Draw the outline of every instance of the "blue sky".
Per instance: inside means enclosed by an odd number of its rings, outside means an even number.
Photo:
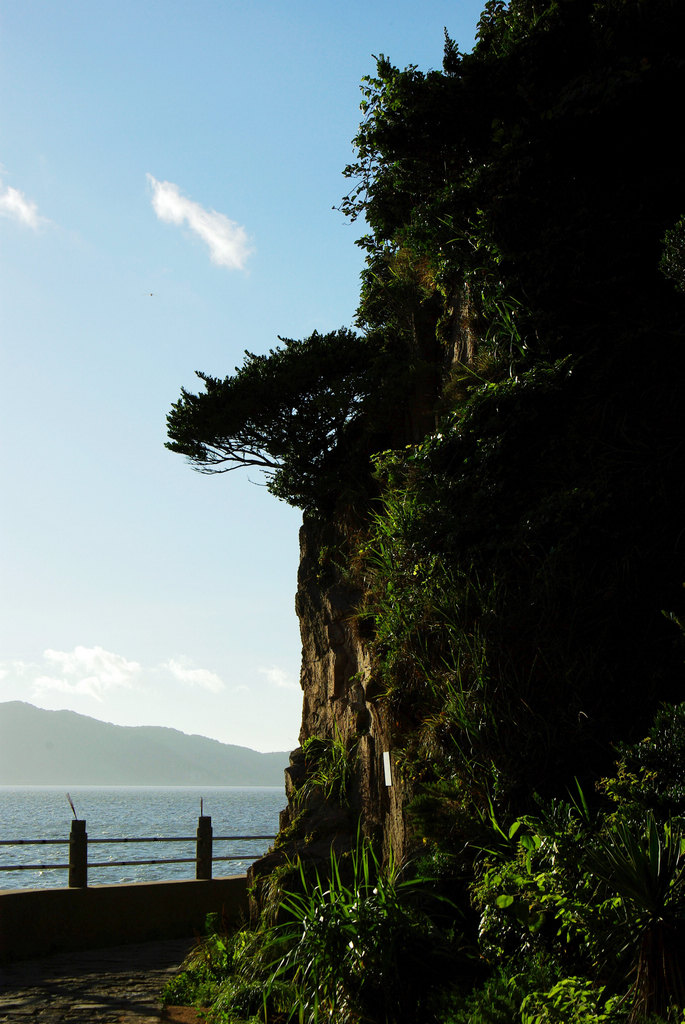
[[[441,67],[444,26],[466,51],[472,44],[481,2],[347,2],[193,0],[0,0],[0,321],[3,389],[0,530],[0,700],[22,699],[45,708],[68,708],[115,724],[168,726],[263,750],[296,746],[301,711],[299,630],[294,611],[300,514],[266,493],[258,473],[203,477],[164,447],[166,414],[183,386],[196,389],[195,369],[222,377],[241,363],[244,350],[264,352],[286,338],[353,324],[362,254],[353,242],[362,231],[334,209],[347,188],[341,171],[354,155],[350,144],[360,119],[360,79],[374,70],[373,54],[384,53],[399,66]]]

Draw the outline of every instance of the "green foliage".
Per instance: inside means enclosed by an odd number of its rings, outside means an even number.
[[[666,232],[663,243],[664,247],[659,266],[665,276],[675,282],[676,286],[681,292],[685,290],[685,216],[681,216],[675,226]]]
[[[298,788],[295,798],[296,804],[300,805],[307,802],[315,792],[319,792],[325,800],[332,800],[342,805],[349,803],[354,776],[356,741],[346,744],[338,731],[330,738],[309,737],[302,745],[305,760],[306,776],[303,782]]]
[[[537,517],[549,531],[551,515],[558,521],[551,528],[562,543],[569,543],[568,519],[581,526],[577,509],[552,508],[546,493],[538,511],[533,505],[538,497],[532,489],[520,509],[500,503],[505,474],[516,475],[516,437],[527,436],[526,458],[530,456],[529,423],[548,414],[544,406],[558,410],[569,369],[564,366],[535,369],[517,379],[474,389],[464,412],[449,419],[441,431],[405,452],[384,454],[375,461],[383,485],[382,504],[359,551],[359,574],[365,585],[364,614],[372,618],[379,675],[385,684],[386,699],[417,729],[412,740],[402,742],[411,755],[400,758],[405,779],[417,771],[447,771],[447,778],[460,776],[471,790],[481,795],[501,777],[516,785],[524,763],[535,776],[552,747],[552,737],[541,743],[541,717],[529,695],[537,673],[546,682],[550,675],[550,651],[542,664],[534,635],[527,663],[521,651],[524,632],[518,628],[516,657],[507,649],[528,595],[520,594],[520,564],[511,564],[512,552],[531,548],[531,527]],[[567,640],[558,655],[560,672],[569,675]],[[545,592],[538,589],[540,632],[547,626],[540,601]],[[515,581],[508,577],[502,560],[510,564]],[[536,751],[524,746],[535,734]],[[549,440],[540,433],[541,455]],[[543,453],[556,463],[557,452]]]
[[[174,404],[168,418],[169,450],[186,455],[197,470],[208,473],[228,472],[241,467],[258,467],[267,473],[269,490],[290,503],[304,508],[314,507],[331,490],[343,467],[349,470],[358,458],[359,435],[356,426],[365,403],[375,392],[374,355],[367,343],[349,330],[343,329],[323,335],[316,332],[302,341],[282,339],[283,345],[262,356],[246,352],[244,364],[232,376],[220,379],[198,372],[206,391],[194,395],[183,388],[181,400]]]
[[[215,1001],[228,973],[233,969],[236,957],[244,943],[243,932],[230,937],[213,926],[207,934],[189,954],[180,973],[169,980],[165,985],[162,992],[162,1005],[194,1005],[200,1007],[207,1007]]]
[[[630,1021],[642,1020],[650,1013],[667,1014],[670,1007],[685,1007],[685,990],[680,973],[685,939],[685,845],[678,830],[668,823],[660,827],[649,813],[641,822],[609,815],[592,818],[586,808],[554,801],[537,816],[524,817],[504,834],[509,842],[489,851],[473,895],[480,912],[481,947],[493,958],[550,952],[559,962],[582,970],[585,980],[567,979],[544,997],[530,997],[528,1021],[566,1020],[564,1006],[573,1004],[575,988],[585,988],[589,999],[593,982],[606,984],[606,995],[617,994]],[[583,1021],[601,1010],[585,1007],[579,993],[574,1001]],[[605,1008],[609,1016],[619,1004],[616,1000]],[[591,997],[599,1000],[599,989]]]
[[[186,968],[178,975],[169,980],[165,985],[162,994],[162,1002],[164,1006],[172,1005],[191,1006],[189,1005],[205,1006],[211,1003],[217,992],[217,986],[214,980],[200,977],[200,973]]]
[[[376,458],[381,497],[357,556],[357,578],[365,593],[362,612],[372,626],[377,678],[400,723],[402,751],[398,758],[404,778],[431,785],[443,779],[454,789],[451,807],[473,801],[485,808],[487,793],[521,813],[534,789],[557,794],[578,774],[593,781],[609,767],[608,747],[598,743],[598,735],[627,735],[649,713],[652,694],[678,688],[683,654],[658,610],[664,599],[658,561],[667,559],[678,530],[647,448],[628,436],[611,401],[602,412],[601,426],[586,414],[617,375],[613,366],[600,377],[587,360],[535,364],[511,379],[476,386],[436,432],[417,445]],[[652,528],[657,505],[658,520],[670,538]]]
[[[445,1018],[445,1024],[521,1024],[521,1007],[529,993],[550,987],[557,978],[557,972],[552,964],[540,959],[534,959],[527,963],[525,972],[508,973],[504,968],[499,968],[480,986],[476,986],[468,995],[455,998],[452,1006]]]
[[[309,1024],[323,1020],[342,1020],[392,1022],[430,1018],[430,1007],[445,984],[445,971],[449,968],[454,978],[456,950],[450,936],[443,934],[421,905],[421,882],[402,878],[392,861],[382,868],[368,841],[360,841],[349,857],[349,864],[340,863],[332,852],[328,875],[310,881],[303,868],[301,890],[286,896],[282,905],[289,919],[273,933],[288,948],[270,982],[287,978],[295,985],[294,1009],[300,1021]]]
[[[244,929],[232,935],[213,934],[204,939],[187,959],[182,973],[165,987],[164,1005],[182,1002],[206,1007],[209,1024],[226,1024],[256,1017],[263,1021],[282,1020],[355,1022],[400,1022],[417,1019],[434,1020],[465,962],[453,930],[453,913],[448,913],[448,930],[435,921],[438,898],[423,889],[421,880],[404,878],[392,861],[382,867],[369,842],[360,839],[352,852],[341,859],[332,852],[326,873],[300,863],[298,885],[282,894],[280,923],[269,925],[263,921],[257,930]]]
[[[650,0],[646,3],[527,0],[490,0],[483,12],[473,53],[462,55],[447,45],[444,70],[422,73],[413,65],[400,70],[381,54],[375,75],[366,77],[362,88],[364,120],[355,140],[357,159],[344,172],[353,184],[342,206],[353,219],[363,213],[371,230],[359,243],[369,252],[369,270],[360,315],[377,323],[374,279],[386,295],[393,294],[379,268],[403,249],[430,266],[436,283],[436,320],[458,322],[455,294],[464,279],[527,304],[537,329],[529,333],[529,349],[543,353],[564,332],[564,351],[584,349],[583,326],[620,315],[627,286],[655,294],[659,238],[681,212],[680,168],[683,163],[683,138],[674,129],[668,112],[673,102],[682,104],[685,87],[677,42],[684,28],[682,6],[672,0]]]
[[[478,867],[473,892],[474,903],[479,912],[479,937],[483,953],[493,962],[502,957],[532,956],[544,950],[557,955],[559,937],[567,959],[570,951],[587,943],[587,931],[583,920],[573,913],[579,907],[592,906],[593,889],[582,872],[581,859],[588,833],[585,821],[569,803],[556,801],[541,807],[541,815],[521,818],[504,831],[492,815],[490,835],[481,840],[484,857]]]
[[[631,1020],[636,1020],[646,1013],[664,1013],[672,1003],[681,1008],[685,1007],[685,988],[681,974],[682,955],[685,948],[685,845],[681,833],[669,825],[660,828],[649,813],[639,831],[632,823],[616,821],[589,854],[587,865],[614,907],[615,917],[602,936],[604,958],[629,962],[634,975],[631,994],[633,1005]]]
[[[593,1024],[593,1022],[610,1022],[616,1024],[625,1018],[625,1014],[620,1012],[620,999],[616,997],[607,998],[603,987],[598,988],[585,978],[573,977],[564,977],[547,992],[533,992],[526,996],[521,1005],[521,1024]]]
[[[619,805],[623,814],[633,812],[642,818],[645,811],[652,811],[661,821],[673,816],[685,816],[685,704],[667,705],[660,708],[646,736],[634,744],[621,743],[616,746],[619,754],[616,777],[603,780],[602,788],[607,795]]]
[[[231,934],[217,932],[202,939],[183,964],[181,972],[167,983],[162,994],[163,1005],[194,1005],[201,1008],[210,1024],[228,1024],[269,1018],[290,1005],[291,987],[274,981],[266,997],[265,990],[273,971],[272,959],[279,949],[268,926],[255,929],[244,928]]]

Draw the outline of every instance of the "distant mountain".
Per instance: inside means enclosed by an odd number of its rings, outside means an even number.
[[[264,753],[163,727],[125,727],[108,724],[74,712],[41,710],[22,701],[0,702],[0,785],[177,785],[280,786],[284,784],[284,771],[290,757],[287,752]]]

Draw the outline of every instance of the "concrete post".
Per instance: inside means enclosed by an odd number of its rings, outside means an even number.
[[[74,819],[71,823],[71,829],[69,841],[69,863],[68,884],[69,888],[87,888],[87,836],[85,820]]]
[[[212,848],[213,832],[210,816],[201,815],[198,820],[196,855],[196,879],[212,879]]]

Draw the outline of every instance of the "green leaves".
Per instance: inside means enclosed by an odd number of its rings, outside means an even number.
[[[679,291],[685,292],[685,214],[678,221],[665,235],[663,242],[663,251],[659,266],[664,275],[674,282]]]
[[[682,851],[682,838],[680,832],[672,830],[671,825],[659,826],[652,813],[648,813],[640,826],[621,820],[616,821],[594,851],[589,854],[588,863],[595,876],[609,889],[617,893],[631,908],[636,920],[644,918],[648,921],[661,919],[672,910],[679,912],[685,908],[684,878],[685,862]]]
[[[508,830],[497,827],[498,835],[509,840],[489,850],[489,859],[474,889],[475,901],[481,912],[481,942],[486,952],[499,956],[513,948],[548,949],[551,933],[560,960],[584,965],[588,979],[574,979],[543,997],[540,992],[530,997],[527,1012],[537,1005],[541,1017],[527,1017],[522,1008],[523,1020],[576,1021],[576,1016],[555,1016],[571,989],[580,985],[590,991],[591,979],[610,985],[607,991],[629,996],[632,1020],[640,1020],[651,1012],[666,1015],[669,1005],[685,1006],[685,990],[679,967],[685,940],[685,844],[680,830],[669,822],[659,823],[651,812],[637,820],[619,815],[591,817],[582,795],[576,805],[554,801],[541,807],[541,814],[516,821]],[[580,999],[577,1020],[585,1020]],[[541,935],[546,934],[546,941],[539,945]]]
[[[615,911],[599,944],[600,954],[606,963],[622,957],[633,971],[632,991],[634,1014],[665,1013],[671,1000],[681,1007],[685,1005],[685,988],[680,969],[683,942],[685,938],[685,857],[682,834],[669,823],[659,824],[649,812],[641,823],[617,819],[599,840],[598,844],[588,853],[587,866],[601,886],[600,894]]]
[[[570,976],[562,979],[546,992],[536,991],[527,995],[521,1005],[521,1024],[598,1024],[602,1022],[617,1021],[614,1012],[620,1005],[619,997],[609,998],[604,986],[598,987],[586,978]]]
[[[295,795],[295,804],[299,806],[306,802],[314,793],[319,792],[325,800],[333,800],[342,805],[348,802],[353,781],[357,738],[346,744],[337,728],[332,738],[309,737],[302,745],[305,758],[306,776]]]
[[[454,970],[453,950],[449,950],[446,938],[418,905],[421,881],[402,879],[394,861],[382,867],[369,842],[361,837],[348,858],[338,858],[332,850],[326,873],[315,871],[313,881],[300,863],[301,891],[287,893],[281,905],[288,918],[272,932],[275,939],[289,950],[276,966],[268,986],[285,977],[294,984],[295,997],[291,1015],[308,1024],[326,1020],[398,1022],[423,1018],[435,984],[447,968]]]
[[[325,499],[342,468],[358,457],[359,433],[354,427],[375,389],[374,354],[369,345],[352,331],[341,329],[322,336],[316,332],[302,341],[282,339],[283,345],[262,356],[246,351],[243,365],[231,376],[221,379],[198,373],[206,392],[195,395],[185,390],[168,415],[169,450],[186,455],[197,470],[204,473],[227,472],[243,467],[258,467],[267,473],[269,490],[291,504],[308,509]]]

